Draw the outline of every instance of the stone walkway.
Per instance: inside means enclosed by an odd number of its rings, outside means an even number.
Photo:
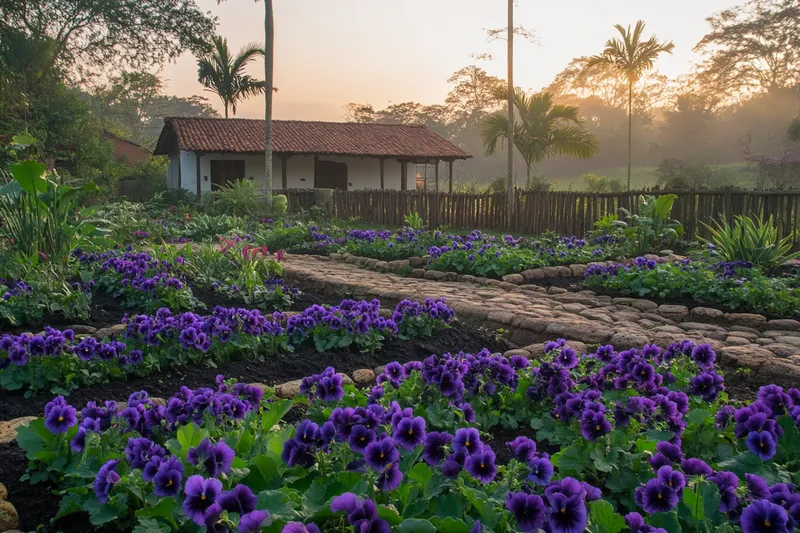
[[[521,348],[519,353],[532,356],[540,355],[542,342],[561,337],[573,342],[577,350],[590,345],[609,343],[620,349],[655,343],[662,346],[684,339],[711,344],[717,351],[722,363],[752,369],[754,380],[788,386],[800,386],[800,322],[788,319],[768,320],[760,315],[745,313],[724,314],[717,309],[658,304],[649,300],[600,296],[588,291],[553,294],[541,292],[543,287],[532,285],[517,286],[507,282],[485,287],[471,283],[402,277],[394,274],[362,269],[353,264],[308,256],[287,256],[284,275],[287,280],[303,280],[321,292],[336,293],[346,292],[357,298],[380,298],[386,307],[406,298],[420,301],[428,297],[445,297],[461,319],[478,321],[491,327],[505,330],[510,340]]]

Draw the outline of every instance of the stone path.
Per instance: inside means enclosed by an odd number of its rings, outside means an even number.
[[[800,322],[788,319],[768,320],[760,315],[744,313],[725,314],[712,308],[663,305],[644,299],[600,297],[590,291],[546,293],[538,286],[501,283],[485,286],[462,282],[402,277],[394,274],[362,269],[354,264],[313,256],[287,256],[284,275],[287,280],[302,279],[321,292],[337,293],[344,290],[358,298],[378,298],[388,306],[406,298],[420,301],[427,297],[445,297],[461,319],[479,321],[491,327],[504,329],[512,342],[522,347],[519,353],[534,356],[541,353],[541,342],[561,337],[574,342],[576,349],[584,349],[586,345],[611,343],[619,349],[654,343],[662,346],[685,339],[711,344],[717,351],[722,363],[752,369],[754,380],[788,386],[800,386]]]

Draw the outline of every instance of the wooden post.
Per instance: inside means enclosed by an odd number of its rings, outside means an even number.
[[[280,156],[281,163],[282,183],[282,187],[284,191],[288,190],[287,166],[287,162],[289,157],[285,155]]]
[[[196,188],[197,200],[199,201],[201,197],[201,165],[200,167],[201,152],[196,152]]]
[[[385,161],[385,158],[380,158],[379,163],[380,161],[380,190],[384,190],[385,186],[384,185]]]
[[[402,191],[408,190],[407,185],[407,162],[405,161],[401,161],[401,190],[404,190]]]
[[[448,162],[449,166],[449,193],[453,193],[453,165],[454,161],[453,160],[449,160]]]
[[[439,193],[439,159],[435,160],[435,193]]]

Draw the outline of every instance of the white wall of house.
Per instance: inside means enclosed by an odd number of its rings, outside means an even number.
[[[373,189],[380,189],[380,159],[374,158],[319,156],[319,160],[345,163],[348,168],[348,190]],[[201,193],[211,190],[210,160],[245,160],[245,176],[263,184],[265,179],[263,155],[208,153],[203,153],[200,158]],[[197,169],[196,165],[197,157],[195,153],[181,150],[179,155],[171,155],[167,175],[167,188],[178,188],[178,168],[181,174],[180,179],[181,187],[191,192],[196,192]],[[287,180],[288,188],[314,188],[314,156],[294,155],[287,159]],[[399,190],[401,186],[401,165],[398,161],[387,159],[384,164],[384,188]],[[282,188],[282,176],[281,159],[273,155],[273,188]],[[407,167],[407,185],[412,190],[416,183],[416,165],[409,163]]]

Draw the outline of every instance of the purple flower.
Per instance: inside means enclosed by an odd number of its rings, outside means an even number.
[[[527,463],[531,471],[527,478],[530,481],[538,485],[546,486],[552,478],[554,473],[554,467],[550,460],[546,458],[534,457]]]
[[[48,430],[55,434],[61,434],[66,432],[77,423],[77,410],[64,402],[63,404],[53,405],[50,409],[46,409],[45,420],[45,425]]]
[[[192,464],[196,466],[205,468],[210,477],[215,477],[221,473],[226,473],[230,470],[235,453],[224,441],[219,441],[216,445],[212,445],[209,439],[205,438],[197,447],[190,448],[187,454],[187,460]]]
[[[611,431],[612,427],[610,422],[606,419],[605,414],[600,412],[586,410],[581,417],[581,434],[588,440],[596,440]]]
[[[567,496],[561,493],[557,493],[547,497],[550,503],[549,524],[551,533],[583,533],[587,527],[588,521],[586,506],[580,495]]]
[[[426,424],[424,418],[419,417],[412,418],[404,418],[399,421],[395,428],[393,435],[394,441],[404,448],[410,450],[415,448],[424,442],[425,436],[425,430]]]
[[[107,502],[109,494],[114,485],[120,481],[120,477],[116,470],[119,460],[110,460],[103,465],[98,472],[95,478],[93,486],[96,497],[100,502],[105,504]]]
[[[205,479],[201,476],[197,475],[193,475],[187,481],[185,489],[185,498],[183,504],[183,511],[192,521],[199,525],[205,525],[204,513],[215,501],[220,494],[222,489],[222,483],[218,480],[213,478]]]
[[[544,524],[545,516],[545,506],[541,497],[537,495],[528,494],[521,492],[508,492],[506,499],[506,507],[514,516],[521,531],[524,532],[534,531],[540,528]]]
[[[462,451],[469,455],[476,453],[482,450],[484,445],[480,439],[480,436],[478,430],[474,428],[459,428],[456,432],[453,442],[453,451],[458,453]]]
[[[485,484],[487,484],[494,480],[497,473],[497,468],[495,462],[495,454],[490,448],[485,447],[480,451],[469,455],[465,460],[464,467],[467,472],[476,479]]]
[[[239,484],[231,490],[222,492],[216,501],[224,510],[242,515],[249,513],[255,510],[257,499],[250,488],[243,484]]]
[[[161,497],[177,497],[181,489],[184,469],[182,464],[178,458],[173,456],[159,462],[158,464],[157,471],[153,477],[154,489],[154,495]]]
[[[694,458],[684,459],[681,463],[681,468],[686,475],[703,476],[707,477],[713,474],[712,468],[702,460]]]
[[[130,438],[125,448],[125,453],[126,459],[132,468],[141,469],[151,460],[153,456],[158,456],[163,457],[166,451],[160,446],[153,443],[150,439],[144,438]]]
[[[671,489],[678,492],[678,497],[680,497],[682,489],[686,486],[686,481],[684,475],[679,471],[673,470],[671,466],[662,466],[657,473],[657,478]]]
[[[655,478],[648,481],[647,484],[637,489],[640,505],[647,513],[651,514],[670,511],[678,504],[679,500],[678,492],[670,487],[660,479]]]
[[[376,436],[374,431],[360,424],[359,424],[352,427],[348,442],[352,450],[358,453],[364,453],[369,444],[370,444],[376,440]]]
[[[740,522],[743,533],[788,533],[788,515],[785,509],[780,506],[765,500],[757,500],[752,503],[743,511]]]
[[[749,495],[754,499],[768,499],[770,495],[768,484],[763,478],[754,474],[744,473]]]
[[[403,475],[399,467],[399,463],[395,462],[387,464],[377,481],[378,488],[383,492],[389,492],[397,488],[402,481]]]
[[[512,441],[507,443],[508,448],[510,449],[515,459],[526,464],[534,458],[536,450],[536,443],[529,438],[523,436],[519,436]]]
[[[453,440],[453,436],[447,433],[441,432],[431,432],[426,435],[422,456],[426,463],[432,466],[438,465],[445,457],[445,446],[449,445]]]
[[[709,344],[701,344],[694,347],[691,352],[691,359],[702,369],[706,370],[713,368],[716,358],[716,354]]]
[[[556,358],[556,362],[558,362],[563,368],[570,369],[578,365],[579,360],[576,351],[570,347],[566,346],[561,349],[559,354]]]
[[[747,448],[754,454],[758,456],[761,460],[766,461],[770,459],[775,455],[777,448],[776,440],[772,433],[765,431],[751,431],[748,435],[746,441]]]
[[[390,437],[385,439],[371,443],[367,447],[364,453],[364,457],[368,465],[375,470],[381,472],[390,464],[396,463],[399,459],[399,452],[396,447],[395,442]]]
[[[260,533],[262,530],[263,524],[270,516],[268,512],[264,510],[257,510],[245,514],[241,516],[238,529],[238,533]],[[319,533],[319,530],[314,526],[315,529],[308,529],[308,533]],[[285,527],[283,531],[286,531]]]

